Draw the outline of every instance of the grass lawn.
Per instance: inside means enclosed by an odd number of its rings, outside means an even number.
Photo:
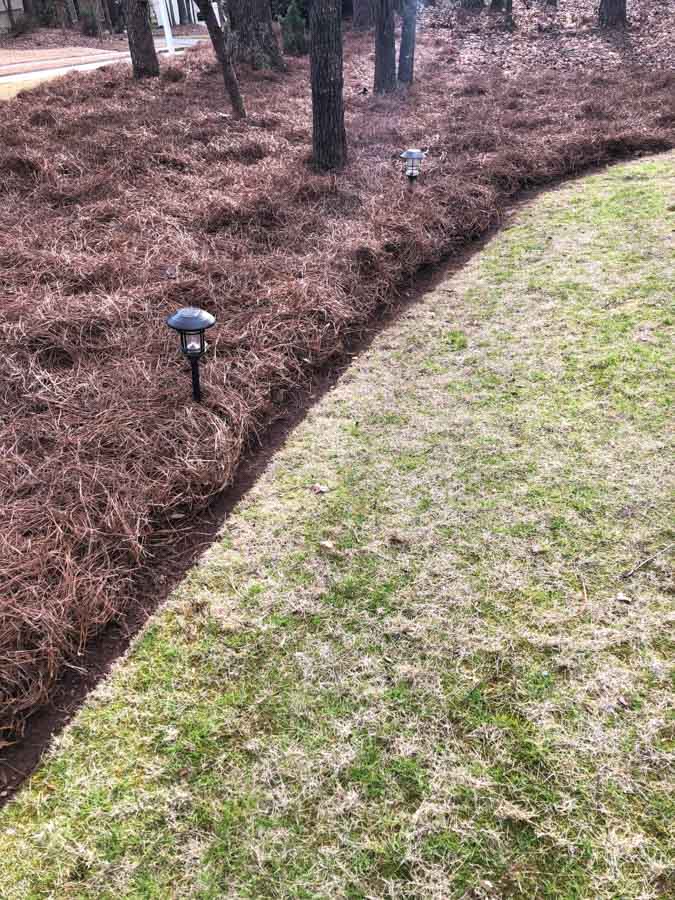
[[[675,285],[675,155],[619,166],[546,194],[519,212],[486,249],[383,332],[293,435],[270,469],[227,522],[221,537],[62,736],[26,789],[1,813],[0,896],[5,900],[44,898],[502,898],[657,898],[675,893],[672,642],[673,604],[667,591],[671,457],[667,443]]]

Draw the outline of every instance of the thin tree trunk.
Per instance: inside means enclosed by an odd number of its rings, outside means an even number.
[[[376,0],[354,0],[353,9],[352,25],[355,30],[368,30],[374,27],[375,23],[376,4]]]
[[[627,21],[626,0],[601,0],[598,15],[600,27],[606,27],[627,26]]]
[[[310,59],[313,119],[313,164],[323,171],[343,168],[347,159],[347,146],[344,119],[343,88],[343,63],[341,9],[341,0],[312,0],[310,11]]]
[[[198,0],[199,10],[206,24],[216,57],[220,63],[225,87],[229,97],[235,117],[239,119],[245,118],[246,112],[237,77],[232,61],[232,38],[227,15],[223,15],[222,24],[219,25],[210,0]]]
[[[504,9],[504,0],[491,0],[490,12],[502,12]]]
[[[103,29],[111,33],[113,29],[110,14],[106,0],[97,0],[96,5],[96,11],[99,24],[99,36]]]
[[[12,0],[5,0],[6,11],[8,16],[10,27],[13,30],[15,26],[15,19],[14,12],[12,6]]]
[[[251,64],[255,69],[273,69],[279,71],[287,71],[272,25],[270,0],[229,0],[228,6],[235,44],[235,55],[238,60]]]
[[[396,63],[394,17],[392,0],[377,0],[376,14],[376,42],[374,91],[380,94],[392,92],[396,89]]]
[[[23,0],[24,13],[26,17],[32,21],[35,17],[35,12],[33,0]],[[11,0],[8,1],[11,3]]]
[[[75,26],[79,20],[77,9],[75,5],[74,0],[65,0],[65,7],[69,21],[69,25]]]
[[[398,78],[399,84],[409,85],[413,83],[416,40],[417,12],[418,0],[406,0],[403,9],[403,20],[399,53],[399,59]]]
[[[130,53],[132,62],[134,78],[159,77],[159,64],[151,29],[148,0],[126,0],[126,21]]]

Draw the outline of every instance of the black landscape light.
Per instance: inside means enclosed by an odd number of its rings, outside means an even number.
[[[179,333],[182,353],[191,361],[193,398],[196,402],[201,400],[201,395],[199,369],[199,361],[206,351],[205,331],[215,325],[215,317],[206,311],[196,307],[186,307],[178,310],[166,320],[168,326]]]
[[[404,171],[411,186],[413,185],[419,174],[422,162],[426,157],[426,153],[419,149],[411,148],[402,153],[400,157],[405,161]]]

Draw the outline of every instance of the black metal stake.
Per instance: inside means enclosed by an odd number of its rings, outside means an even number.
[[[200,376],[199,371],[199,357],[190,357],[192,380],[192,385],[193,399],[199,403],[201,400]]]

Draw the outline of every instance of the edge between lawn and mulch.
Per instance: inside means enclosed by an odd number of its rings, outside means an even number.
[[[8,900],[51,897],[442,898],[668,896],[675,882],[673,838],[672,600],[667,592],[672,472],[667,423],[673,370],[675,155],[615,167],[550,192],[523,209],[482,252],[384,331],[303,422],[223,528],[221,536],[88,701],[23,791],[1,813],[0,895]]]

